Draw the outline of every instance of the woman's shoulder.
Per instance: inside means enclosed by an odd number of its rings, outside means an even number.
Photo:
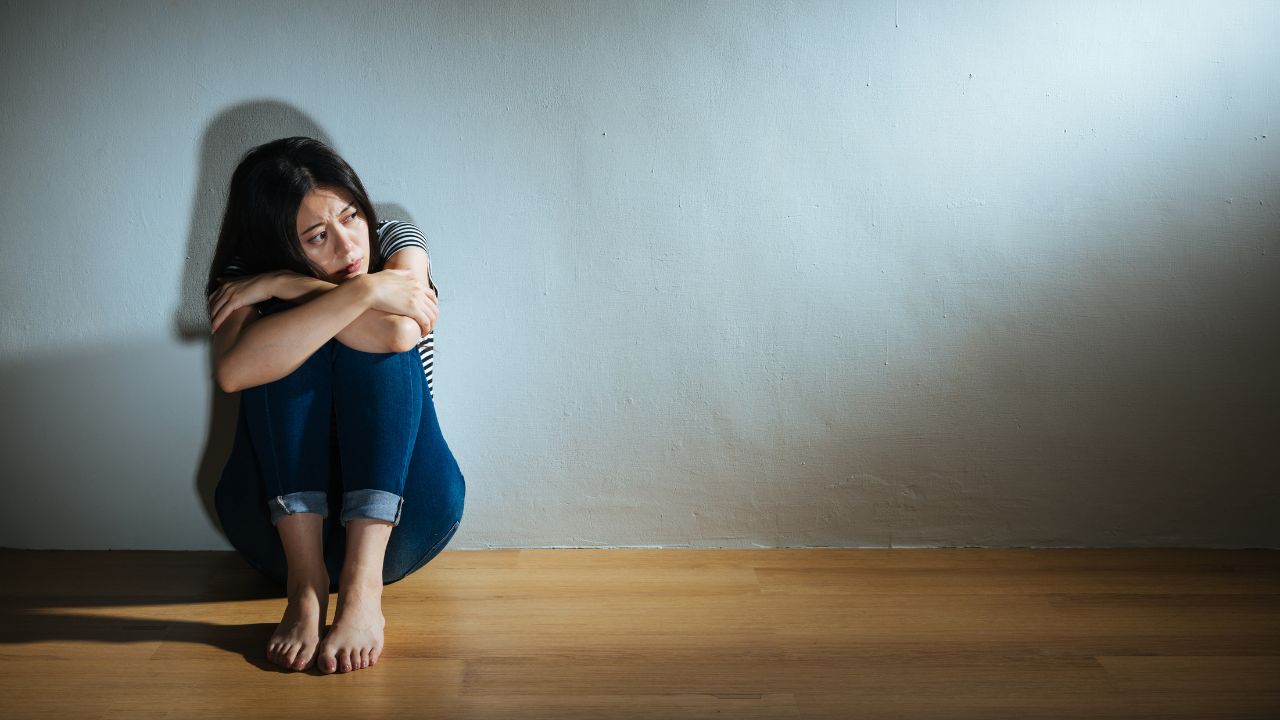
[[[428,244],[425,235],[414,223],[404,220],[382,220],[378,222],[377,231],[385,256],[389,256],[394,251],[410,245],[416,245],[428,251]]]
[[[421,234],[422,231],[411,221],[398,219],[382,219],[378,221],[376,229],[381,234],[387,232],[395,233],[404,232],[415,232]]]

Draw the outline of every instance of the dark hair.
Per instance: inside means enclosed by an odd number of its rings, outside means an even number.
[[[336,152],[320,141],[300,136],[280,139],[254,147],[243,156],[232,175],[226,206],[206,287],[206,297],[218,289],[218,276],[234,258],[239,257],[245,273],[254,274],[283,269],[322,278],[322,273],[303,252],[297,232],[297,213],[304,196],[317,187],[341,188],[349,192],[366,219],[370,232],[370,273],[382,271],[384,261],[376,237],[377,217],[363,185],[355,172]]]

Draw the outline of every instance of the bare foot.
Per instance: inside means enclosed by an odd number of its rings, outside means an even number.
[[[289,581],[288,603],[281,622],[269,641],[267,655],[270,661],[285,668],[304,671],[313,662],[327,613],[329,582],[327,576],[311,580]]]
[[[354,583],[349,587],[341,586],[335,620],[321,643],[317,656],[317,666],[322,672],[329,673],[337,671],[345,672],[368,667],[376,663],[383,649],[385,620],[381,610],[382,583],[380,579],[376,582],[364,582]]]

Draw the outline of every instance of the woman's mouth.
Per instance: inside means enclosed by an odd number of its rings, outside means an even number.
[[[357,273],[360,267],[360,263],[356,262],[346,267],[345,270],[349,277]]]

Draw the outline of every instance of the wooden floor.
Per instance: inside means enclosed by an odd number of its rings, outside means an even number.
[[[447,550],[417,573],[384,589],[387,647],[377,666],[344,674],[284,672],[264,659],[264,649],[285,604],[234,552],[0,551],[0,718],[249,718],[702,718],[1280,718],[1280,551],[885,549],[668,550]]]

